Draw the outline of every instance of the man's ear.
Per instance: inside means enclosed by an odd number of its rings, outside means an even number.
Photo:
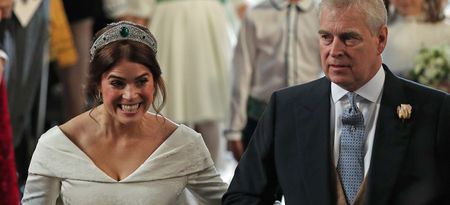
[[[382,55],[381,54],[384,50],[386,46],[388,34],[388,30],[386,25],[383,25],[380,29],[378,33],[378,45],[377,52],[378,50],[378,55]]]

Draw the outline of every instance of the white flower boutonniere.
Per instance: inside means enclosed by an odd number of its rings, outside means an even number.
[[[400,104],[397,108],[397,114],[399,118],[399,119],[403,120],[407,120],[410,119],[412,111],[412,106],[409,104]]]

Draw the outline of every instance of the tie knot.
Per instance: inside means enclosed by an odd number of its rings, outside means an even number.
[[[345,109],[344,110],[342,117],[342,123],[345,125],[353,125],[364,124],[364,119],[362,114],[358,108],[356,104],[356,98],[357,94],[352,92],[348,92],[347,95],[347,96],[349,100],[350,106],[349,106]]]
[[[355,101],[357,94],[353,92],[349,92],[346,94],[348,98],[351,105],[351,106],[356,107],[356,101]]]

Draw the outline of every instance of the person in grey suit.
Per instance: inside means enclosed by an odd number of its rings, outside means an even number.
[[[282,189],[286,205],[313,204],[358,204],[375,205],[394,204],[398,205],[423,204],[450,204],[450,95],[395,76],[383,62],[381,55],[386,45],[388,34],[386,23],[386,10],[382,0],[322,0],[320,8],[320,26],[319,33],[322,65],[325,77],[309,83],[280,90],[273,93],[268,107],[261,118],[247,150],[238,165],[228,190],[222,199],[223,205],[242,205],[271,204],[275,201],[273,194],[278,186]]]

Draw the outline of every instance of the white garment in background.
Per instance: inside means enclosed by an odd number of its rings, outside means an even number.
[[[224,120],[229,100],[229,64],[231,53],[231,47],[226,16],[223,6],[219,0],[160,0],[156,5],[149,28],[156,38],[158,43],[158,49],[157,58],[161,66],[162,76],[166,83],[167,95],[167,103],[163,111],[164,115],[177,122],[195,123],[205,121],[217,121]]]
[[[198,199],[200,204],[219,205],[222,196],[226,190],[227,185],[223,183],[216,170],[200,134],[181,124],[157,149],[149,158],[130,175],[119,182],[110,177],[97,167],[90,158],[68,139],[58,127],[54,127],[45,133],[40,139],[31,162],[23,200],[23,205],[47,205],[60,204],[83,205],[139,205],[146,204],[169,205],[177,204],[178,198],[184,189],[188,188]]]
[[[148,18],[150,17],[153,10],[154,6],[156,0],[102,0],[103,2],[103,8],[105,12],[106,15],[110,18],[115,19],[122,16],[129,15],[135,16],[143,18]]]
[[[15,15],[20,23],[22,27],[26,27],[30,21],[34,14],[42,3],[42,0],[36,0],[32,1],[14,1],[14,5],[13,10]]]
[[[450,23],[445,21],[434,23],[429,23],[421,22],[413,18],[403,18],[399,16],[397,20],[388,26],[389,32],[387,44],[382,56],[383,56],[383,62],[390,68],[393,73],[399,74],[404,76],[408,76],[408,74],[413,68],[415,59],[421,48],[434,47],[446,44],[450,47]]]

